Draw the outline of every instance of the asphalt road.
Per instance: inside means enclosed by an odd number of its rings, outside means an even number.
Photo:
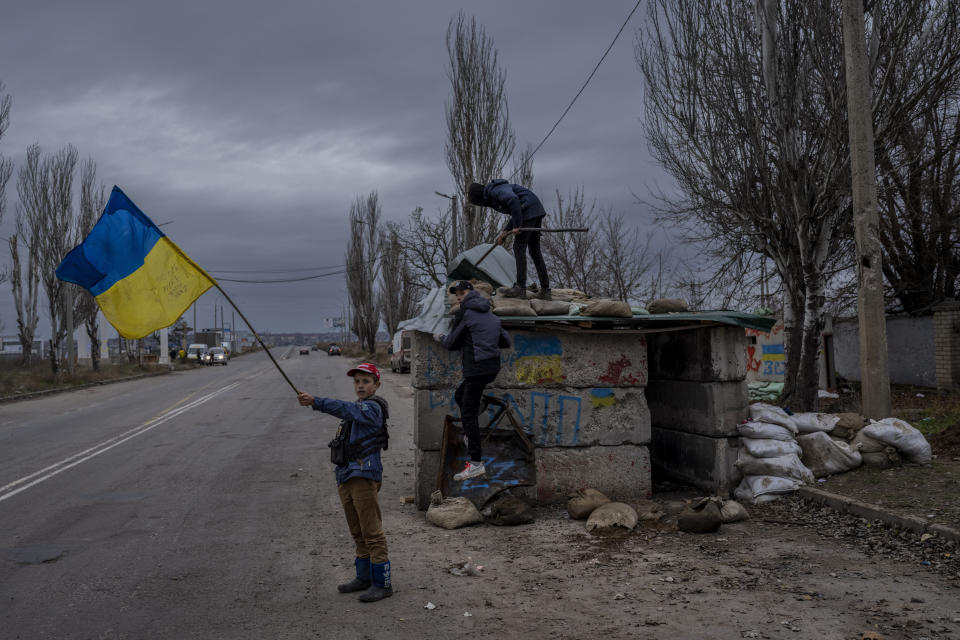
[[[227,367],[210,367],[83,390],[0,406],[0,638],[266,638],[315,636],[320,619],[303,615],[305,608],[316,609],[316,597],[330,598],[330,587],[345,576],[344,568],[322,558],[351,556],[326,448],[337,421],[299,406],[291,389],[263,353],[234,358]],[[305,357],[293,349],[279,362],[296,386],[315,394],[351,399],[352,386],[345,373],[352,361],[315,351]],[[397,408],[397,417],[409,424],[409,409]]]

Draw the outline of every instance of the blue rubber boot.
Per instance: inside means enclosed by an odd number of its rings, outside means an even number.
[[[367,590],[371,585],[371,563],[369,558],[358,558],[355,559],[356,577],[349,582],[337,586],[339,593],[348,593]]]
[[[362,594],[357,599],[362,602],[375,602],[388,597],[392,596],[390,561],[382,563],[371,563],[372,585]]]

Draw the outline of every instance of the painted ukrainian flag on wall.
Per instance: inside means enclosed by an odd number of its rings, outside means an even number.
[[[82,243],[70,251],[57,268],[56,275],[62,280],[83,286],[93,294],[105,316],[124,338],[137,339],[174,323],[199,296],[217,283],[159,230],[159,228],[115,185],[105,209],[96,224]]]

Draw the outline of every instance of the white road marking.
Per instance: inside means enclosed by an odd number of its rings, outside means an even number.
[[[210,400],[219,395],[240,385],[245,380],[240,380],[221,388],[180,407],[173,409],[138,426],[94,446],[66,458],[45,468],[0,487],[0,502],[5,500],[27,489],[43,482],[66,470],[85,462],[174,418]]]

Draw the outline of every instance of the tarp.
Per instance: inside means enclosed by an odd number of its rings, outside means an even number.
[[[414,317],[398,323],[398,330],[414,330],[432,334],[437,333],[448,333],[452,318],[445,317],[446,309],[445,303],[447,294],[445,287],[437,287],[429,291],[427,295],[418,302],[419,314]]]

